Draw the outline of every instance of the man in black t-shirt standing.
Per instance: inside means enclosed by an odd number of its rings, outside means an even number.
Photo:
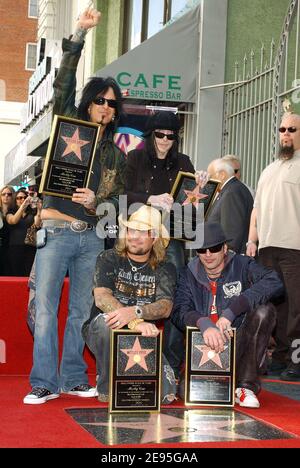
[[[176,280],[176,270],[172,264],[164,262],[165,250],[169,241],[169,236],[161,221],[161,216],[159,211],[149,206],[143,205],[131,215],[127,222],[120,217],[120,237],[117,242],[114,249],[102,252],[97,259],[94,283],[94,302],[89,320],[83,325],[83,336],[88,346],[96,358],[98,378],[97,387],[99,401],[108,401],[109,368],[110,356],[110,329],[120,329],[125,327],[142,333],[142,336],[157,336],[159,331],[155,324],[155,321],[167,318],[171,313]],[[169,403],[175,399],[176,388],[174,372],[163,356],[162,403]]]

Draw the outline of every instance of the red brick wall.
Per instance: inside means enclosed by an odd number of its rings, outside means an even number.
[[[36,42],[37,30],[37,19],[28,18],[28,0],[16,0],[12,1],[4,0],[0,0],[0,73],[1,99],[7,101],[26,102],[28,98],[28,81],[33,71],[25,71],[26,59],[26,43],[31,42]],[[5,94],[2,90],[5,83]]]

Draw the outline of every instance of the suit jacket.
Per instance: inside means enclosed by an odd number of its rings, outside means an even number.
[[[221,225],[228,240],[228,247],[238,253],[245,253],[246,249],[246,244],[248,237],[251,213],[253,208],[253,198],[250,192],[246,186],[236,178],[234,177],[226,183],[226,184],[219,194],[208,214],[207,221],[217,222]]]

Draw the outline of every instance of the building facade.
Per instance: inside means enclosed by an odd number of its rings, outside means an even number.
[[[24,102],[26,102],[28,97],[28,81],[36,65],[36,46],[37,18],[38,14],[37,9],[37,1],[27,0],[21,0],[9,3],[3,0],[0,0],[0,14],[1,18],[0,39],[0,46],[1,50],[0,59],[0,136],[1,140],[0,157],[0,187],[3,183],[4,159],[10,148],[12,148],[21,137],[19,130],[20,116],[20,110]]]
[[[266,130],[264,136],[256,130],[260,128],[260,118],[252,101],[246,105],[246,96],[251,95],[252,77],[261,79],[254,85],[253,92],[263,107],[264,125],[272,127],[272,114],[282,98],[272,91],[276,85],[273,75],[269,78],[268,87],[263,80],[268,66],[273,74],[275,60],[282,46],[283,28],[289,8],[299,7],[294,24],[300,25],[299,0],[201,0],[94,0],[94,4],[102,13],[101,25],[88,34],[84,52],[77,75],[78,93],[91,75],[114,76],[122,89],[128,113],[146,114],[157,108],[170,107],[177,111],[182,122],[181,143],[182,150],[190,156],[198,169],[205,169],[211,160],[228,152],[234,152],[246,160],[245,179],[250,185],[254,185],[262,165],[267,163],[271,149],[267,146],[252,143],[246,138],[245,125],[253,134],[253,140],[271,139],[271,133]],[[77,15],[88,3],[82,0],[39,0],[38,44],[46,38],[46,52],[51,58],[52,68],[40,79],[40,72],[36,73],[41,82],[31,79],[29,104],[38,102],[36,114],[26,111],[22,121],[23,141],[6,156],[5,177],[6,182],[22,178],[22,174],[36,166],[32,173],[33,178],[42,170],[41,160],[45,155],[45,145],[51,129],[51,92],[42,103],[40,97],[42,87],[50,83],[60,58],[60,40],[72,33]],[[267,88],[271,90],[268,99],[268,109],[259,90]],[[299,47],[295,47],[294,62],[298,62]],[[255,126],[252,130],[252,114],[256,116]],[[237,108],[244,105],[246,109],[244,114]],[[295,68],[294,64],[287,63],[286,68]],[[268,45],[271,51],[269,55],[266,51]],[[266,154],[266,158],[260,158],[262,153]],[[29,105],[30,110],[36,106]]]

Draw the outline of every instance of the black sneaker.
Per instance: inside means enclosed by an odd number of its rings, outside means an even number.
[[[81,397],[85,398],[94,397],[98,396],[98,393],[96,387],[93,387],[88,384],[81,384],[66,392],[62,392],[64,393]]]
[[[59,397],[59,394],[56,394],[51,392],[45,388],[41,387],[33,387],[30,393],[26,395],[26,396],[23,400],[24,405],[25,404],[42,404],[49,400],[55,399]]]

